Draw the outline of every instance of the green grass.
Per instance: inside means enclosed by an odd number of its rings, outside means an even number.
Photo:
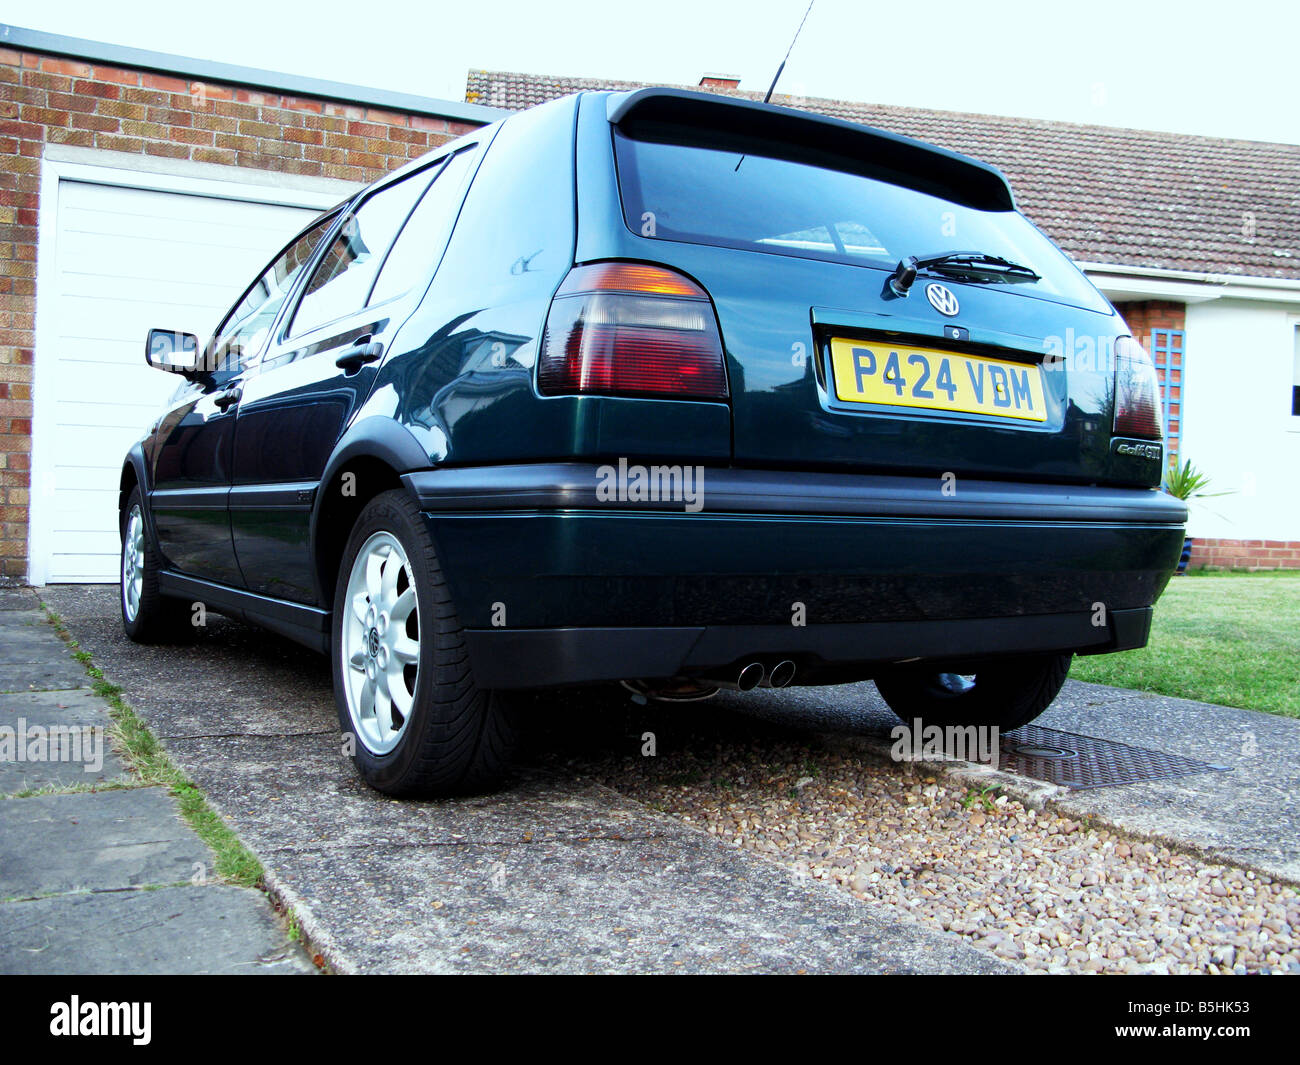
[[[1074,660],[1071,678],[1300,718],[1300,578],[1300,571],[1277,573],[1194,573],[1173,579],[1157,605],[1149,646],[1139,650]]]
[[[263,870],[258,861],[207,803],[203,795],[166,754],[143,721],[123,699],[120,688],[106,681],[88,653],[81,650],[56,613],[46,607],[46,611],[59,636],[70,646],[76,659],[82,663],[93,682],[93,691],[108,703],[111,722],[110,733],[115,747],[139,777],[142,784],[166,786],[177,799],[181,815],[213,852],[215,879],[242,886],[257,886],[263,878]]]

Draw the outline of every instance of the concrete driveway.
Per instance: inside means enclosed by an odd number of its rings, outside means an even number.
[[[129,644],[122,634],[114,587],[43,588],[41,595],[219,811],[264,863],[272,888],[294,907],[311,947],[342,972],[1006,972],[1010,967],[959,940],[711,839],[703,832],[582,778],[581,767],[567,764],[563,729],[531,754],[512,790],[488,798],[424,803],[391,801],[362,785],[341,750],[326,661],[272,635],[210,615],[207,628],[190,646],[146,648]]]
[[[961,938],[925,926],[898,907],[877,905],[715,839],[688,822],[627,798],[610,764],[638,757],[642,728],[653,721],[661,744],[742,743],[754,729],[777,728],[805,737],[827,736],[845,752],[882,747],[894,722],[870,684],[723,695],[700,710],[640,708],[618,698],[598,707],[576,699],[572,710],[536,723],[515,786],[498,796],[443,802],[394,802],[362,786],[341,749],[326,661],[270,634],[214,616],[191,646],[146,648],[129,644],[122,634],[113,587],[47,587],[41,595],[267,868],[270,886],[294,907],[311,944],[339,972],[712,972],[994,972],[1015,970]],[[1040,724],[1215,762],[1229,769],[1088,792],[1027,785],[1025,800],[1082,820],[1094,819],[1202,858],[1259,870],[1291,885],[1300,880],[1300,721],[1071,682]]]

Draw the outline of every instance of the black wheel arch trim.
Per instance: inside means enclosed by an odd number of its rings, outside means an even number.
[[[148,467],[141,442],[136,443],[128,452],[123,462],[119,480],[119,498],[118,502],[119,532],[121,528],[125,504],[129,493],[123,489],[127,470],[132,470],[142,497],[142,510],[146,533],[156,554],[161,555],[159,542],[153,520],[151,501],[152,487],[148,473]]]
[[[309,524],[312,565],[318,566],[320,546],[320,522],[326,499],[326,489],[347,465],[360,459],[378,461],[390,467],[399,479],[408,471],[428,468],[431,461],[429,454],[412,432],[390,416],[374,415],[357,420],[342,436],[333,451],[313,494]],[[318,601],[323,603],[331,601],[333,588],[317,587]]]

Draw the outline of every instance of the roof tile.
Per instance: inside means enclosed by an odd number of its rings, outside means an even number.
[[[919,138],[991,163],[1008,176],[1022,210],[1075,259],[1108,264],[1300,280],[1300,145],[1220,139],[1180,134],[958,112],[939,111],[776,94],[774,102]],[[638,89],[643,83],[502,72],[470,71],[466,99],[516,111],[575,92]],[[761,94],[736,90],[709,90],[746,99],[761,99]]]

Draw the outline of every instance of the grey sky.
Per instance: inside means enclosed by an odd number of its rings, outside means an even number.
[[[1295,72],[1300,53],[1300,6],[1292,0],[1176,3],[1109,0],[1081,3],[908,0],[893,3],[817,0],[778,91],[865,101],[1300,143],[1300,112]],[[144,1],[54,0],[41,6],[0,0],[0,21],[36,29],[208,59],[460,100],[470,67],[694,85],[704,71],[740,75],[743,88],[765,90],[806,6],[806,0],[658,0],[640,5],[606,0],[498,0],[458,4],[323,0],[303,6],[266,0],[229,0],[216,4]]]

